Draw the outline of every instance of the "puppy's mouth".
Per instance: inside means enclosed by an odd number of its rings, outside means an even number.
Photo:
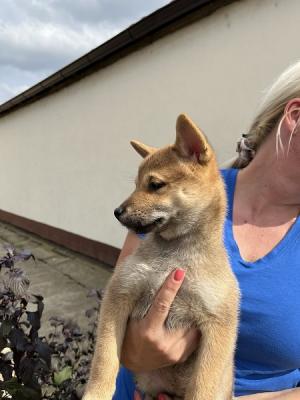
[[[158,228],[164,224],[165,220],[164,218],[157,218],[157,219],[147,224],[143,224],[141,221],[137,222],[127,221],[123,223],[127,228],[133,231],[137,234],[146,234]]]

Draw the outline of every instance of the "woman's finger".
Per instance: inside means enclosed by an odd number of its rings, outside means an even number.
[[[134,394],[134,400],[142,400],[142,398],[138,391],[135,391]]]
[[[172,303],[177,293],[180,288],[184,278],[185,271],[182,269],[177,269],[169,275],[156,295],[147,315],[145,321],[147,320],[148,325],[151,329],[155,330],[163,325],[167,317]]]

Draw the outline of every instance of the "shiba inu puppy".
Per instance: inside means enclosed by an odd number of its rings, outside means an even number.
[[[180,115],[177,120],[175,144],[161,149],[156,149],[135,141],[130,143],[144,159],[139,169],[134,192],[115,212],[116,217],[128,228],[138,233],[147,233],[146,237],[135,252],[117,267],[107,287],[100,314],[94,358],[84,400],[111,400],[114,393],[121,349],[128,318],[142,319],[147,313],[156,293],[166,278],[177,265],[186,270],[184,281],[173,303],[166,322],[166,329],[175,329],[181,327],[197,327],[202,333],[199,348],[183,363],[136,375],[137,385],[146,395],[146,399],[155,399],[158,393],[164,392],[177,399],[194,400],[232,400],[233,361],[237,330],[239,294],[238,285],[228,262],[222,239],[226,205],[225,192],[213,151],[204,135],[186,115]]]

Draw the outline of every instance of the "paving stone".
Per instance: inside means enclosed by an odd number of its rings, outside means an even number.
[[[44,335],[49,331],[50,327],[49,318],[56,315],[65,318],[70,318],[77,322],[81,328],[86,327],[89,321],[85,315],[86,310],[96,305],[95,298],[87,296],[91,289],[96,288],[104,288],[112,273],[112,268],[104,264],[90,258],[71,251],[39,237],[1,222],[0,225],[0,254],[1,254],[1,246],[4,242],[13,244],[18,249],[26,248],[34,254],[36,258],[36,263],[32,260],[16,264],[24,270],[30,282],[30,292],[44,296],[45,305],[40,333]],[[6,251],[2,251],[3,256]]]
[[[105,266],[96,266],[87,262],[82,262],[78,260],[65,262],[61,264],[56,267],[58,271],[80,283],[86,287],[91,289],[96,288],[103,288],[112,274],[112,269]]]
[[[28,240],[28,236],[23,234],[23,235],[7,230],[2,230],[0,233],[0,240],[1,238],[3,242],[8,243],[16,247],[18,244],[27,240]]]
[[[0,233],[1,235],[4,231],[4,233],[7,232],[7,228],[6,225],[2,224],[0,226]]]
[[[53,255],[55,256],[42,260],[41,260],[42,262],[51,266],[57,266],[69,260],[69,258],[57,255]]]
[[[60,247],[60,248],[56,246],[57,247],[53,247],[53,251],[58,254],[69,258],[76,258],[76,253],[71,251],[72,250],[69,250],[65,248]]]
[[[34,239],[31,239],[29,236],[24,244],[18,245],[18,247],[20,250],[24,249],[24,248],[29,250],[33,253],[36,248],[42,245],[42,243]]]
[[[52,316],[58,316],[62,318],[68,319],[70,318],[79,323],[85,319],[85,311],[95,305],[95,299],[88,297],[89,289],[84,287],[74,280],[54,270],[42,271],[34,276],[31,277],[30,291],[35,294],[43,295],[45,307],[42,320],[42,326],[41,335],[48,331],[49,327],[49,318]]]
[[[37,260],[46,260],[57,257],[58,259],[58,255],[52,251],[52,249],[47,248],[43,246],[37,246],[32,252]]]

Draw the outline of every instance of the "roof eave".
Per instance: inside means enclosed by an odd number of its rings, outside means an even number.
[[[191,22],[205,17],[222,7],[239,0],[175,0],[134,24],[104,43],[35,85],[4,103],[0,107],[0,117],[1,117],[17,109],[33,102],[70,84],[81,79],[97,70],[106,66],[165,35],[186,25]]]

